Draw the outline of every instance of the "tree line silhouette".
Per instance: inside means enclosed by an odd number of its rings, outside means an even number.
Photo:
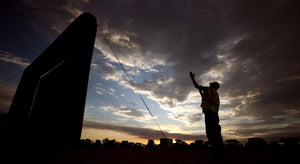
[[[176,139],[174,143],[172,139],[168,139],[164,138],[160,139],[160,144],[155,144],[153,139],[149,139],[147,144],[131,142],[125,140],[120,142],[119,142],[114,139],[110,139],[106,138],[102,140],[98,139],[94,141],[90,139],[81,139],[78,145],[79,148],[107,148],[128,149],[126,148],[133,149],[174,149],[197,150],[210,150],[211,148],[209,141],[200,140],[196,140],[189,144],[184,141],[180,139]],[[225,150],[248,151],[295,151],[300,152],[300,138],[279,138],[281,140],[268,142],[262,138],[249,138],[246,144],[242,144],[242,143],[235,139],[227,139],[224,143]],[[172,142],[164,142],[167,140]]]

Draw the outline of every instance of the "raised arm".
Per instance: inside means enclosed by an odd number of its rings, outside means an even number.
[[[194,87],[199,89],[202,87],[199,85],[198,84],[195,80],[194,77],[195,77],[195,73],[190,72],[190,76],[192,80]]]

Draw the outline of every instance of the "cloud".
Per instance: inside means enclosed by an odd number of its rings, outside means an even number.
[[[172,119],[183,122],[186,125],[184,126],[191,127],[199,127],[200,122],[204,117],[203,113],[199,112],[198,113],[184,112],[173,112],[169,114],[169,117]]]
[[[99,107],[100,110],[109,111],[113,111],[113,114],[120,117],[136,121],[141,122],[146,122],[150,120],[152,120],[151,116],[148,114],[146,110],[140,109],[130,108],[122,105],[118,105],[110,104],[112,105],[104,106]]]
[[[295,118],[291,120],[291,118],[289,118],[290,120],[289,121],[285,119],[278,118],[271,121],[272,120],[264,120],[256,121],[252,119],[251,121],[250,118],[247,122],[241,123],[234,125],[234,128],[228,128],[226,131],[226,135],[231,136],[238,136],[242,138],[257,137],[261,137],[270,140],[278,140],[279,138],[286,137],[296,137],[300,134],[297,128],[299,125],[299,121]]]
[[[102,95],[105,91],[106,93],[106,89],[102,88],[102,84],[101,83],[97,83],[95,88],[95,92],[100,95]]]
[[[219,91],[221,100],[226,99],[228,103],[223,105],[225,111],[230,109],[233,114],[226,116],[227,120],[242,117],[251,117],[258,120],[272,121],[274,116],[299,117],[299,93],[294,91],[299,90],[299,72],[298,55],[300,51],[299,46],[297,46],[299,33],[297,18],[297,1],[278,1],[274,2],[268,1],[233,1],[226,3],[219,1],[200,2],[188,1],[175,1],[177,2],[155,4],[154,2],[136,3],[123,3],[122,6],[114,3],[110,4],[117,10],[127,13],[121,17],[113,12],[104,15],[107,21],[99,24],[106,30],[106,34],[125,66],[134,67],[144,70],[150,67],[163,65],[168,67],[169,73],[164,75],[160,72],[151,72],[152,77],[136,83],[136,87],[149,98],[156,101],[165,109],[166,105],[173,109],[182,104],[188,102],[188,96],[194,88],[188,76],[190,70],[195,71],[200,84],[206,85],[210,81],[221,81],[221,87]],[[186,125],[191,120],[187,114],[173,112],[170,118],[185,120]],[[103,54],[111,57],[111,61],[115,61],[109,52]],[[287,111],[295,111],[291,116]],[[110,6],[103,6],[103,9]],[[154,62],[158,60],[162,62]]]
[[[112,37],[108,37],[110,40],[121,61],[127,66],[135,67],[144,70],[158,66],[169,66],[169,69],[173,69],[171,75],[174,80],[171,82],[164,84],[155,82],[156,79],[146,80],[142,83],[138,83],[137,86],[142,90],[153,94],[153,98],[156,100],[164,98],[164,100],[159,103],[167,104],[171,107],[177,106],[178,102],[182,102],[186,100],[187,96],[191,90],[191,83],[188,78],[188,70],[205,70],[213,66],[214,63],[218,63],[217,57],[211,52],[201,50],[211,49],[214,47],[203,47],[202,43],[208,44],[212,37],[209,36],[202,38],[202,32],[197,31],[195,27],[203,28],[200,22],[196,23],[189,33],[185,33],[183,25],[178,27],[178,24],[184,23],[185,19],[179,14],[184,14],[184,12],[179,4],[171,3],[172,10],[167,12],[161,9],[170,7],[165,3],[161,3],[155,11],[156,15],[145,15],[141,13],[145,10],[136,10],[142,14],[133,14],[130,12],[124,12],[129,14],[121,18],[115,18],[113,14],[107,16],[103,23],[100,22],[99,26],[104,28],[105,34]],[[170,20],[165,16],[170,16],[170,13],[174,14],[176,9],[180,9],[173,17],[180,18],[176,20]],[[181,47],[178,43],[182,41],[182,38],[176,38],[179,34],[185,39],[184,46]],[[149,6],[152,3],[143,6],[146,11],[150,11],[155,10]],[[113,61],[116,59],[106,50],[105,55]],[[172,27],[171,29],[178,34],[176,36],[173,32],[166,30],[168,27]],[[132,8],[136,6],[124,3],[124,5]],[[151,20],[155,19],[154,24],[150,24],[149,19]],[[213,37],[216,33],[214,31],[209,32]],[[198,69],[200,60],[203,64]],[[119,23],[118,26],[114,26],[114,23]],[[101,50],[104,50],[103,46],[101,46]],[[153,34],[154,33],[159,33],[159,35]],[[194,13],[190,13],[191,17]],[[127,44],[123,44],[125,40]],[[120,6],[116,5],[117,9]],[[127,23],[130,19],[130,24]]]
[[[38,9],[33,9],[28,12],[28,10],[24,9],[19,10],[20,14],[24,14],[28,18],[27,20],[31,25],[34,30],[39,34],[46,37],[41,38],[50,44],[52,42],[61,34],[74,19],[84,12],[84,7],[89,4],[87,0],[77,1],[72,1],[68,0],[64,1],[51,1],[43,2],[36,0],[28,1],[19,2],[19,6],[29,6],[33,8],[37,8]],[[46,20],[41,22],[41,18]]]
[[[144,139],[153,139],[158,140],[163,137],[160,131],[151,129],[149,128],[131,127],[129,126],[119,125],[103,122],[97,121],[88,121],[86,120],[83,124],[83,128],[103,129],[104,130],[111,130],[123,132],[132,135],[137,136]],[[169,138],[187,140],[194,140],[205,139],[206,137],[202,135],[192,135],[188,134],[172,133],[164,132],[167,137]]]
[[[15,91],[11,86],[7,87],[0,86],[0,114],[4,114],[8,113],[14,94]]]
[[[0,51],[0,60],[4,62],[12,63],[18,65],[23,68],[27,67],[30,63],[30,61],[28,59],[19,57],[12,53],[1,50]]]
[[[279,83],[286,82],[296,80],[300,80],[300,76],[294,75],[295,76],[291,76],[286,78],[280,79],[275,82]]]
[[[242,130],[250,120],[238,119],[247,117],[263,126],[276,125],[277,118],[282,118],[281,124],[288,124],[289,130],[294,133],[292,129],[292,120],[299,117],[300,106],[299,79],[300,74],[299,55],[300,49],[298,40],[300,35],[298,18],[299,12],[298,7],[300,2],[291,0],[263,1],[259,0],[223,1],[214,0],[210,1],[137,1],[112,1],[105,3],[101,1],[78,2],[68,1],[61,2],[58,7],[68,11],[66,15],[69,19],[60,23],[66,27],[70,20],[84,10],[94,14],[98,19],[98,25],[111,44],[123,64],[135,81],[136,87],[142,94],[159,103],[162,109],[170,111],[174,109],[168,117],[179,120],[187,124],[200,119],[196,116],[192,118],[190,114],[175,109],[190,102],[200,103],[200,98],[196,101],[196,94],[188,75],[188,71],[195,71],[198,84],[207,85],[209,81],[218,81],[222,83],[219,92],[222,104],[221,110],[228,111],[220,114],[226,115],[226,120],[238,120],[234,126],[240,128],[241,135],[252,134]],[[101,68],[101,77],[105,80],[112,80],[127,88],[133,89],[128,83],[125,76],[117,67],[118,63],[102,36],[98,31],[95,48],[101,52],[102,59],[98,62],[93,63]],[[124,117],[139,112],[131,109],[126,112],[118,109],[119,114],[114,107],[114,113]],[[35,6],[42,7],[57,7],[56,4],[34,1]],[[45,27],[59,27],[57,21],[50,21]],[[231,128],[232,132],[238,134],[238,129]],[[282,129],[274,128],[279,134]],[[261,131],[258,126],[257,132]]]
[[[188,104],[183,104],[171,109],[166,108],[165,110],[169,111],[168,112],[168,114],[167,114],[169,118],[184,123],[185,127],[192,128],[200,128],[204,126],[204,122],[201,121],[204,120],[204,116],[202,112],[202,109],[199,108],[199,103],[190,103]]]

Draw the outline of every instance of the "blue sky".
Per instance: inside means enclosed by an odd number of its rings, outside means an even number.
[[[114,1],[109,0],[95,1],[91,0],[73,1],[66,0],[60,1],[15,1],[1,2],[0,21],[0,81],[9,80],[1,84],[0,101],[0,109],[1,115],[7,113],[23,69],[39,56],[72,21],[83,12],[92,13],[98,20],[98,30],[91,67],[85,110],[82,138],[101,139],[105,138],[134,141],[146,143],[148,138],[158,140],[161,136],[155,123],[134,90],[105,41],[103,35],[108,39],[126,69],[133,80],[138,91],[145,100],[154,116],[168,137],[186,140],[206,139],[205,134],[204,118],[200,106],[201,99],[199,93],[193,86],[188,74],[190,70],[195,72],[197,81],[203,85],[207,85],[211,81],[217,81],[221,83],[219,93],[221,101],[220,114],[223,139],[236,138],[243,141],[250,137],[261,137],[271,140],[277,140],[281,137],[299,137],[300,113],[300,102],[298,90],[300,77],[299,68],[299,24],[297,20],[299,12],[294,1],[245,1],[225,1],[221,0],[203,1]]]

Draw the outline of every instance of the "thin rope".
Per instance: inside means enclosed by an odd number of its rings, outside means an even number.
[[[148,106],[143,98],[135,86],[133,81],[128,73],[121,62],[116,53],[107,39],[103,33],[101,29],[100,31],[104,39],[108,45],[112,52],[116,58],[120,66],[126,75],[130,83],[134,89],[136,93],[139,97],[145,106],[151,116],[159,129],[162,135],[166,138],[166,136],[162,129],[161,128],[159,124],[150,110]],[[41,10],[51,12],[64,12],[63,10],[49,9],[39,8],[23,6],[14,6],[17,8],[26,8],[30,10]],[[0,83],[0,87],[2,87],[2,83],[3,84],[10,80],[16,76],[20,73],[24,71],[23,70],[19,72],[18,72],[12,76],[8,78]],[[36,16],[34,16],[28,15],[20,14],[16,16],[34,17],[38,17]],[[39,18],[44,18],[51,19],[51,17],[41,17]]]
[[[159,124],[150,110],[147,104],[144,100],[140,93],[138,91],[132,79],[126,70],[118,57],[116,53],[107,39],[103,33],[101,29],[98,31],[100,31],[104,39],[114,55],[123,71],[126,75],[130,83],[134,89],[136,93],[139,97],[145,106],[149,113],[152,117],[154,121],[159,129],[161,133],[164,137],[165,138],[167,138],[165,134],[161,128]]]

